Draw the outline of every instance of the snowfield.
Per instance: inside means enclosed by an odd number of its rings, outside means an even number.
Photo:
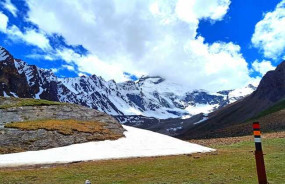
[[[181,140],[157,133],[128,126],[123,126],[126,130],[124,134],[127,137],[113,141],[87,142],[89,143],[76,144],[68,146],[44,150],[0,155],[0,167],[11,167],[28,165],[41,164],[64,163],[79,161],[99,160],[114,159],[137,157],[143,157],[160,156],[173,155],[188,154],[200,152],[210,152],[216,150],[195,144],[189,143]]]

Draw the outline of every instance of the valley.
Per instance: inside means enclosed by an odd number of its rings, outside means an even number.
[[[231,183],[235,184],[246,183],[257,183],[255,164],[253,152],[254,143],[251,135],[246,137],[242,137],[218,139],[200,140],[196,140],[197,143],[212,147],[218,150],[217,152],[202,154],[197,154],[174,156],[124,159],[101,161],[74,163],[66,165],[46,165],[29,167],[0,169],[0,182],[5,183],[35,183],[39,182],[44,183],[82,183],[87,179],[94,183],[199,183],[203,184],[224,183]],[[267,133],[263,135],[263,142],[268,180],[271,183],[282,183],[284,178],[285,166],[283,161],[285,158],[284,150],[285,144],[285,132]],[[50,173],[52,177],[46,175]]]
[[[91,184],[218,184],[285,184],[285,4],[285,0],[254,0],[250,1],[232,0],[81,0],[39,0],[0,0],[0,184],[76,184],[80,183]]]

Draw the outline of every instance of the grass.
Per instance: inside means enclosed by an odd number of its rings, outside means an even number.
[[[31,121],[17,122],[9,123],[5,124],[5,128],[15,128],[28,131],[29,130],[34,130],[43,129],[51,131],[56,131],[62,134],[67,135],[71,135],[75,133],[73,132],[82,132],[89,133],[94,134],[92,133],[108,134],[112,134],[112,133],[109,129],[105,128],[105,124],[101,122],[89,121],[81,121],[69,119],[70,120],[39,120]]]
[[[272,113],[277,112],[283,109],[285,109],[285,99],[282,100],[271,107],[270,107],[267,109],[261,112],[255,117],[250,119],[251,120],[260,118]]]
[[[39,183],[43,184],[48,183],[59,183],[63,184],[82,183],[87,179],[96,184],[105,183],[169,183],[202,184],[206,183],[217,184],[238,184],[242,183],[253,184],[257,183],[254,155],[253,156],[254,145],[253,141],[244,141],[228,145],[215,145],[214,148],[219,149],[217,153],[187,155],[147,158],[126,159],[80,163],[56,166],[45,168],[13,169],[0,169],[0,183]],[[285,183],[285,138],[274,138],[270,139],[263,139],[263,144],[265,156],[265,161],[268,179],[271,184],[278,184]]]
[[[0,147],[0,154],[3,154],[14,153],[28,151],[26,150],[16,146],[6,146],[4,147]]]
[[[61,105],[65,103],[63,103],[57,102],[45,100],[38,99],[22,98],[12,98],[12,97],[8,99],[3,97],[1,97],[0,100],[3,99],[8,102],[5,104],[0,105],[0,109],[5,109],[14,107],[31,106],[42,106],[57,105]]]

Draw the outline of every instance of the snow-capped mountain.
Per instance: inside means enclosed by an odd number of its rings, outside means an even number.
[[[72,78],[59,78],[53,74],[52,70],[42,69],[33,65],[29,65],[24,61],[16,59],[4,48],[0,47],[0,96],[7,96],[43,99],[79,104],[102,111],[114,116],[137,115],[162,119],[183,117],[187,118],[200,113],[206,114],[233,102],[253,92],[257,88],[251,84],[243,88],[234,90],[220,91],[215,93],[211,93],[203,90],[190,90],[185,87],[164,79],[158,76],[144,76],[136,81],[129,81],[117,84],[114,80],[106,81],[102,78],[95,75]]]

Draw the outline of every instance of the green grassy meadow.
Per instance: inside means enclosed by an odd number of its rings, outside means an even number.
[[[9,97],[9,101],[8,103],[0,104],[0,109],[6,109],[14,107],[31,106],[41,106],[58,105],[63,105],[66,103],[62,103],[53,101],[44,100],[40,99],[22,98],[15,98],[11,97],[10,99]],[[0,99],[6,99],[8,98],[0,97]]]
[[[254,150],[254,145],[253,141],[244,141],[228,145],[217,145],[211,146],[219,150],[214,153],[174,156],[143,158],[138,158],[115,160],[85,162],[63,165],[51,166],[43,168],[0,169],[0,183],[21,183],[25,184],[34,183],[39,183],[43,184],[47,183],[76,184],[83,183],[88,178],[93,184],[106,183],[182,183],[200,184],[204,183],[219,184],[230,184],[228,183],[239,184],[243,183],[250,184],[256,184],[257,180],[253,150]],[[270,184],[280,184],[285,183],[285,138],[263,139],[263,144],[267,174]]]

